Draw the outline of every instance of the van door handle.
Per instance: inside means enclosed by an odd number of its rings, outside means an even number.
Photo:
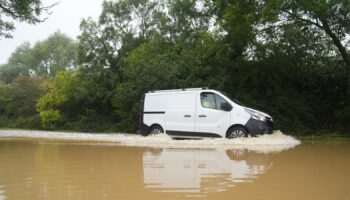
[[[187,114],[185,115],[183,116],[188,118],[189,117],[191,117],[191,115]]]
[[[201,118],[205,117],[207,116],[202,114],[198,116]]]

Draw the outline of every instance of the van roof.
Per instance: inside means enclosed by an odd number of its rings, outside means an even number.
[[[147,92],[149,93],[157,93],[170,92],[174,92],[189,91],[203,90],[207,90],[210,88],[206,87],[201,87],[203,88],[186,88],[178,89],[162,90],[155,90]]]

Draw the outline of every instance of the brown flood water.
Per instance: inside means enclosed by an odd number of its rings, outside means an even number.
[[[350,142],[326,142],[304,143],[292,148],[267,150],[249,149],[211,148],[142,147],[122,146],[116,144],[86,141],[75,141],[51,139],[0,138],[0,200],[15,199],[108,199],[150,199],[154,200],[183,199],[263,199],[350,199]]]

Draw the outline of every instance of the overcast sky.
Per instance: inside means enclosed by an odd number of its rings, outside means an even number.
[[[6,63],[8,58],[11,54],[16,48],[18,46],[24,42],[29,41],[32,45],[37,41],[45,39],[50,35],[59,29],[63,33],[65,33],[74,39],[80,32],[79,27],[81,19],[86,18],[90,16],[94,19],[97,19],[101,12],[102,8],[102,0],[44,0],[44,5],[49,5],[55,2],[59,2],[60,3],[51,9],[52,13],[46,21],[42,23],[34,25],[30,25],[25,23],[15,22],[16,31],[12,32],[13,38],[11,39],[0,38],[0,64]]]

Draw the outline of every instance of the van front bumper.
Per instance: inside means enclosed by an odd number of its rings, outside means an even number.
[[[272,120],[270,119],[265,120],[267,121],[261,121],[256,119],[250,118],[246,124],[245,126],[246,126],[248,130],[250,135],[252,136],[256,136],[266,134],[270,134],[272,133],[274,129]]]

